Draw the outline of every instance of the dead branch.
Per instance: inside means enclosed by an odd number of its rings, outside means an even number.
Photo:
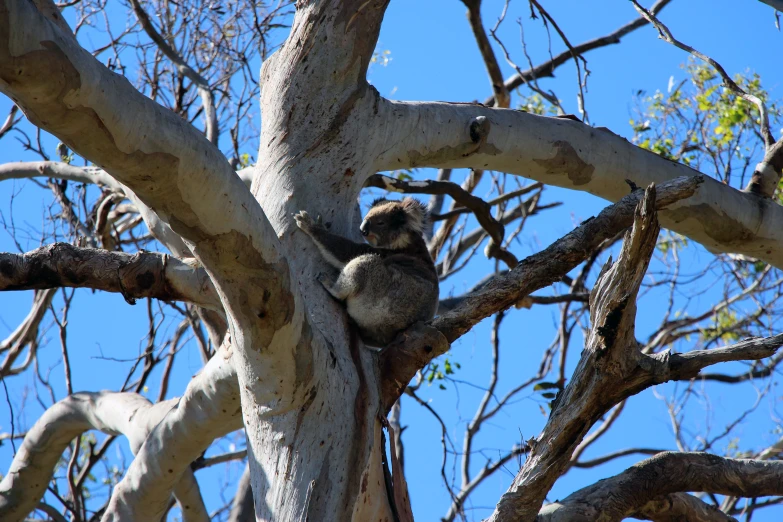
[[[490,204],[472,194],[455,183],[448,181],[440,181],[432,180],[408,182],[379,174],[374,174],[367,179],[366,185],[381,188],[389,191],[406,193],[437,194],[444,194],[450,196],[454,201],[473,212],[482,227],[492,239],[486,249],[487,257],[497,258],[503,261],[509,268],[513,268],[518,262],[515,256],[502,247],[504,236],[504,225],[492,216]]]
[[[581,43],[559,54],[550,60],[519,74],[513,76],[505,81],[506,90],[511,91],[536,79],[554,76],[554,71],[559,67],[572,59],[574,54],[580,55],[590,51],[610,45],[620,43],[622,37],[650,23],[644,17],[640,17],[619,28],[610,34]],[[651,13],[655,14],[664,8],[672,0],[658,0],[650,9]],[[484,100],[483,104],[489,106],[494,105],[494,95]]]
[[[630,516],[659,514],[652,520],[672,520],[660,517],[664,507],[659,502],[668,502],[672,504],[670,510],[681,510],[689,513],[685,520],[725,521],[734,519],[724,514],[722,519],[714,511],[683,497],[665,500],[662,496],[689,491],[706,492],[744,497],[753,497],[783,494],[783,462],[770,462],[725,458],[705,453],[687,453],[665,452],[639,463],[620,474],[579,490],[561,501],[544,507],[541,511],[538,520],[545,522],[584,520],[595,520],[618,521]]]
[[[185,301],[211,308],[219,308],[219,300],[207,274],[202,268],[195,268],[177,259],[161,253],[143,252],[132,254],[77,247],[64,243],[56,243],[22,254],[0,253],[0,290],[21,290],[66,287],[89,288],[119,293],[132,305],[137,298],[152,297],[168,301]]]
[[[540,252],[523,260],[518,266],[503,276],[496,277],[469,296],[453,310],[437,318],[428,324],[418,324],[403,332],[396,341],[382,352],[380,362],[384,378],[382,386],[386,411],[390,408],[416,373],[433,359],[447,351],[451,343],[484,318],[514,305],[532,292],[556,282],[590,255],[604,241],[630,225],[633,220],[634,209],[644,194],[639,191],[630,194],[615,204],[606,208],[597,216],[587,220],[573,231]],[[654,203],[660,208],[692,195],[701,182],[701,177],[675,179],[660,185],[657,189],[658,197]]]

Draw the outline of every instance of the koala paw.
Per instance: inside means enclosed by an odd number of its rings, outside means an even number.
[[[322,227],[320,215],[315,220],[305,211],[303,210],[298,213],[294,215],[294,219],[298,227],[304,231],[304,232],[309,233],[313,230]]]
[[[320,272],[316,277],[317,281],[319,281],[323,286],[329,290],[333,285],[334,281],[330,275],[324,272]]]

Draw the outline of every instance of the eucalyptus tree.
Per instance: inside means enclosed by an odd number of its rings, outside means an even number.
[[[659,335],[645,343],[636,340],[636,300],[662,227],[718,253],[732,253],[761,271],[731,300],[758,296],[746,288],[777,292],[771,267],[783,268],[783,211],[775,197],[783,166],[783,147],[770,128],[778,113],[756,86],[731,79],[715,61],[682,43],[656,18],[667,0],[639,9],[639,17],[606,37],[574,46],[544,64],[503,79],[476,0],[463,0],[494,92],[484,104],[386,100],[367,80],[387,0],[307,0],[261,8],[257,4],[128,3],[135,21],[104,46],[87,50],[78,32],[98,20],[104,3],[82,3],[72,27],[50,0],[0,2],[0,90],[15,103],[6,126],[18,124],[17,107],[28,121],[61,141],[55,163],[32,138],[26,144],[45,161],[3,164],[0,179],[45,177],[73,242],[54,242],[25,253],[0,255],[0,289],[37,289],[33,311],[4,343],[3,378],[25,372],[33,358],[38,329],[57,288],[88,288],[120,293],[128,301],[181,303],[182,322],[166,345],[174,351],[188,327],[197,335],[205,363],[178,399],[149,401],[138,395],[158,358],[153,342],[144,355],[142,376],[114,391],[70,389],[29,429],[0,487],[0,519],[21,520],[38,507],[58,521],[63,515],[41,501],[56,466],[73,439],[92,429],[127,437],[136,456],[102,508],[87,509],[80,488],[104,449],[89,444],[81,461],[78,442],[69,450],[67,510],[74,520],[159,520],[176,497],[186,520],[209,520],[193,471],[204,465],[203,451],[216,439],[244,426],[249,467],[242,484],[252,486],[253,503],[240,494],[231,516],[238,521],[252,505],[256,520],[411,520],[398,427],[385,419],[403,393],[411,394],[438,357],[482,320],[494,316],[498,325],[509,308],[547,302],[533,292],[565,280],[570,297],[548,300],[564,307],[565,326],[576,324],[565,303],[577,303],[590,322],[576,371],[552,384],[551,411],[542,432],[476,474],[469,464],[472,437],[494,410],[492,387],[465,436],[462,483],[445,518],[461,516],[469,493],[487,476],[522,453],[526,459],[492,514],[490,520],[618,520],[630,516],[662,520],[726,520],[736,511],[737,499],[783,495],[783,469],[776,446],[750,460],[696,452],[662,452],[619,475],[544,505],[555,481],[577,463],[602,417],[607,429],[627,398],[665,381],[698,379],[703,368],[727,361],[771,361],[752,366],[747,380],[774,372],[781,335],[672,354],[664,348],[727,307],[718,304],[702,317],[663,321]],[[740,125],[760,146],[745,191],[685,164],[718,148],[686,130],[645,142],[646,125],[639,124],[640,146],[563,113],[561,103],[537,83],[563,64],[610,43],[647,24],[654,24],[664,39],[704,59],[719,71],[703,81],[724,82],[728,98],[716,101],[740,114],[726,125]],[[439,225],[429,243],[444,279],[486,241],[485,255],[502,267],[466,295],[445,300],[433,321],[413,325],[379,353],[362,346],[342,307],[322,289],[315,276],[326,267],[311,242],[294,224],[293,215],[301,209],[322,217],[332,231],[360,242],[357,198],[368,185],[388,191],[432,195],[431,209]],[[544,184],[588,192],[614,203],[551,245],[520,261],[504,226],[543,210],[538,198]],[[471,193],[488,171],[537,181],[484,200]],[[510,108],[511,92],[526,84],[558,113],[555,118]],[[99,186],[102,190],[87,213],[68,195],[66,182]],[[124,49],[135,36],[140,69],[135,86],[127,79]],[[599,256],[622,239],[618,259],[587,282]],[[417,180],[380,173],[440,168],[438,180]],[[724,326],[734,334],[753,333],[751,316]],[[475,234],[462,234],[456,223],[468,213],[479,223]],[[244,125],[257,94],[262,118],[258,127]],[[240,152],[250,138],[258,143],[254,163]],[[726,495],[719,507],[690,491]],[[540,3],[531,0],[531,9],[561,31]],[[472,170],[463,184],[451,181],[451,169]],[[250,55],[264,59],[258,78],[248,65]],[[536,382],[543,382],[554,353],[550,349]],[[670,114],[683,114],[682,100],[668,100]],[[386,459],[385,426],[392,437],[390,458]],[[155,239],[166,251],[141,250]],[[270,34],[288,30],[278,47]],[[454,200],[451,210],[442,211],[444,195]],[[71,150],[90,164],[76,167]],[[232,147],[218,148],[227,132]],[[232,12],[229,23],[213,15]],[[581,266],[580,278],[567,276]]]

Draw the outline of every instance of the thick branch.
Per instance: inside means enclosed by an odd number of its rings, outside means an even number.
[[[695,376],[704,366],[725,361],[769,357],[783,342],[783,335],[761,340],[753,339],[731,347],[710,351],[698,351],[689,356],[647,356],[642,353],[635,337],[636,296],[656,243],[659,230],[653,209],[655,195],[653,187],[647,189],[644,200],[638,205],[632,231],[626,238],[616,264],[605,266],[590,295],[591,328],[584,351],[569,383],[553,404],[552,414],[508,492],[504,494],[491,518],[492,522],[533,520],[545,496],[560,474],[564,472],[574,452],[593,423],[611,407],[628,397],[656,383],[675,378],[680,372]],[[680,491],[672,489],[655,495]]]
[[[97,429],[109,434],[123,434],[127,436],[132,452],[136,453],[144,442],[149,432],[176,403],[176,399],[153,405],[144,397],[131,393],[100,392],[96,393],[78,393],[68,397],[50,407],[27,434],[8,471],[0,485],[0,519],[10,522],[21,520],[34,509],[41,498],[63,452],[74,437],[90,429]],[[181,502],[183,515],[189,521],[205,521],[209,518],[191,472],[187,473],[178,481],[175,493]]]
[[[137,298],[151,297],[167,301],[185,301],[209,308],[220,309],[220,301],[204,269],[195,269],[179,260],[162,253],[144,252],[133,254],[96,249],[76,247],[66,243],[56,243],[22,254],[0,253],[0,291],[70,287],[89,288],[119,293],[132,305]]]
[[[620,474],[604,480],[578,491],[561,501],[544,507],[536,520],[543,522],[594,520],[619,521],[629,516],[641,514],[651,508],[650,501],[660,501],[660,497],[674,493],[692,491],[705,492],[743,497],[754,497],[783,494],[783,462],[768,462],[752,460],[728,459],[705,453],[685,453],[665,452],[640,463]],[[691,518],[686,520],[728,520],[725,518]]]
[[[406,103],[383,101],[385,142],[392,144],[378,159],[377,170],[390,170],[417,166],[488,169],[524,176],[544,183],[591,193],[615,202],[627,193],[626,178],[640,187],[682,176],[697,176],[698,172],[638,147],[605,129],[591,127],[572,120],[542,117],[519,111],[492,109],[470,104]],[[735,252],[764,260],[783,269],[783,228],[777,225],[783,221],[783,207],[768,200],[732,188],[707,177],[695,195],[684,202],[662,211],[660,217],[662,225],[699,242],[713,252]]]
[[[0,90],[16,102],[31,122],[55,135],[76,152],[100,166],[125,185],[187,241],[192,242],[194,253],[213,274],[230,272],[229,279],[258,266],[261,261],[274,262],[278,260],[275,234],[249,190],[234,173],[225,157],[196,129],[178,116],[139,93],[125,78],[110,71],[77,43],[75,38],[38,11],[33,3],[7,0],[0,4]],[[222,254],[227,251],[233,252],[229,260]]]
[[[146,520],[159,520],[166,509],[170,493],[183,475],[190,471],[190,464],[197,459],[215,438],[242,427],[242,416],[237,378],[231,360],[231,347],[225,343],[199,374],[192,379],[182,397],[174,401],[164,417],[152,429],[127,471],[125,476],[115,488],[106,511],[102,518],[103,522]]]
[[[621,394],[629,388],[624,379],[636,368],[639,351],[627,349],[636,344],[635,335],[636,296],[655,247],[659,231],[655,208],[656,188],[652,185],[644,193],[644,197],[636,206],[632,230],[627,234],[616,262],[605,265],[590,295],[590,317],[592,326],[577,366],[568,384],[553,402],[551,414],[542,432],[533,444],[527,459],[508,490],[501,498],[490,520],[494,522],[528,521],[534,520],[546,495],[559,476],[568,469],[572,455],[594,422],[610,408],[626,397]]]
[[[728,515],[715,506],[707,503],[692,495],[685,493],[671,493],[648,502],[633,513],[633,517],[645,520],[651,520],[655,522],[678,522],[682,521],[695,522],[736,522],[735,518]]]

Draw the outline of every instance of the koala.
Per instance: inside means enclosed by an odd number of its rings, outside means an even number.
[[[358,326],[360,336],[366,345],[381,348],[389,344],[398,333],[418,321],[428,321],[434,317],[438,305],[439,293],[438,276],[422,235],[427,208],[411,197],[396,202],[381,198],[374,201],[360,227],[360,232],[369,244],[360,244],[331,233],[318,221],[313,220],[304,210],[293,216],[299,228],[311,237],[326,261],[341,271],[336,279],[326,274],[319,274],[318,279],[332,296],[346,303],[348,314]]]

